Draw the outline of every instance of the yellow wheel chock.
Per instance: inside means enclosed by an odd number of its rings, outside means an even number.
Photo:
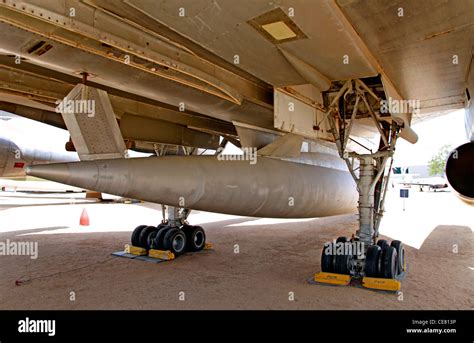
[[[124,252],[130,254],[138,256],[142,256],[147,255],[147,251],[145,248],[137,247],[132,245],[126,244],[125,247]]]
[[[342,285],[346,286],[350,284],[351,279],[351,275],[347,275],[332,273],[324,272],[320,272],[314,275],[314,281],[322,283],[330,284],[335,285]]]
[[[171,251],[167,250],[158,250],[154,249],[146,250],[145,248],[134,246],[127,243],[124,248],[124,253],[136,256],[148,256],[148,257],[167,261],[174,260],[176,256]],[[212,243],[206,243],[203,250],[212,250],[213,248]],[[115,254],[120,254],[119,252]]]
[[[361,285],[366,288],[378,290],[393,291],[399,291],[401,288],[401,281],[394,279],[377,278],[369,277],[363,277],[361,281]],[[351,276],[342,274],[323,272],[319,272],[314,275],[314,280],[315,282],[333,285],[337,285],[346,286],[350,284],[352,280]],[[359,278],[354,280],[360,280]]]
[[[148,256],[152,258],[155,258],[169,261],[175,259],[175,254],[168,250],[165,250],[167,251],[161,250],[150,249],[148,253]]]
[[[401,289],[401,282],[395,279],[374,278],[372,277],[363,277],[362,280],[362,286],[366,288],[381,290],[393,291],[397,291]]]

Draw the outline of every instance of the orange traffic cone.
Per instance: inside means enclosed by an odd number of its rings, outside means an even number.
[[[85,208],[84,208],[81,215],[80,220],[80,225],[83,226],[89,226],[90,222],[89,221],[89,217]]]

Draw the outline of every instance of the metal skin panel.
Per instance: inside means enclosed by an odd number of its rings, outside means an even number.
[[[301,60],[295,56],[289,53],[282,48],[279,49],[285,57],[302,77],[316,87],[319,91],[324,91],[330,88],[331,82],[328,78],[313,67],[307,63]]]
[[[425,3],[401,2],[408,14],[402,22],[394,13],[396,8],[387,1],[376,2],[323,0],[316,2],[308,1],[282,0],[270,3],[248,0],[243,4],[228,0],[209,1],[199,0],[177,2],[132,0],[120,2],[103,0],[69,1],[60,5],[50,1],[31,0],[22,2],[14,9],[11,0],[1,6],[2,20],[13,25],[2,24],[2,49],[14,54],[20,54],[38,64],[70,73],[86,71],[96,75],[100,83],[174,105],[185,99],[188,108],[228,121],[241,121],[268,128],[272,112],[267,98],[271,93],[266,82],[275,86],[302,84],[305,80],[285,58],[277,47],[282,48],[304,64],[326,76],[330,81],[381,74],[390,77],[403,98],[413,98],[407,87],[423,91],[420,101],[425,108],[433,110],[459,107],[464,104],[461,85],[464,79],[472,38],[472,4],[467,1],[459,1],[449,9],[449,20],[445,20],[446,2],[431,0],[433,10]],[[250,25],[247,21],[279,8],[284,12],[308,38],[273,44]],[[40,39],[54,47],[40,56],[26,53]],[[459,51],[459,64],[446,66],[446,51]],[[203,94],[170,83],[175,82],[187,85]],[[72,6],[78,11],[73,19],[67,13]],[[124,61],[124,53],[134,57],[129,65]],[[351,23],[355,29],[351,34],[343,19]],[[179,15],[180,5],[187,10],[185,17]],[[341,61],[346,54],[351,62],[345,65]],[[233,65],[232,59],[238,55],[241,61]],[[359,41],[360,37],[367,42],[368,50]],[[456,90],[447,94],[448,83]],[[427,57],[429,63],[420,63],[420,58]],[[213,101],[215,95],[227,100]],[[424,54],[414,48],[419,43]],[[159,68],[151,67],[153,63],[161,64]],[[181,74],[177,79],[171,70]],[[193,77],[195,84],[187,83]]]
[[[47,53],[39,57],[28,56],[29,60],[34,60],[35,64],[68,74],[72,74],[78,71],[85,71],[94,76],[92,80],[97,83],[124,92],[178,107],[184,102],[187,110],[192,111],[230,122],[234,120],[238,120],[261,127],[273,128],[273,115],[272,106],[266,105],[260,105],[245,99],[238,105],[190,87],[181,84],[146,72],[138,71],[123,63],[119,63],[56,42],[54,48]],[[31,45],[37,38],[22,30],[0,23],[0,31],[2,35],[1,47],[8,50],[13,54],[21,55],[24,54],[17,42],[27,42]]]
[[[299,135],[289,133],[285,135],[278,138],[274,141],[268,145],[258,150],[258,154],[262,156],[278,157],[282,158],[289,157],[296,157],[300,156],[303,139],[303,137]]]
[[[64,121],[71,135],[72,140],[81,160],[112,158],[125,157],[126,153],[126,148],[110,102],[107,94],[105,91],[86,86],[82,84],[77,84],[64,100],[64,106],[70,101],[74,102],[83,101],[91,102],[94,113],[71,113],[68,111],[62,113]]]
[[[121,3],[99,0],[94,2],[103,7],[112,9],[116,7],[141,10],[143,16],[149,17],[157,22],[173,29],[201,45],[211,52],[227,61],[232,61],[235,55],[240,55],[240,68],[275,86],[284,86],[304,83],[304,80],[292,67],[272,42],[252,27],[247,21],[280,7],[288,15],[290,7],[294,9],[295,16],[290,17],[308,38],[282,43],[286,50],[306,62],[311,64],[322,73],[332,79],[343,79],[375,75],[376,71],[372,68],[361,53],[350,48],[352,39],[340,30],[338,22],[331,10],[333,0],[320,0],[316,1],[294,0],[261,1],[249,0],[239,1],[223,0],[213,1],[201,0],[169,1],[161,0],[152,2],[144,0],[131,0]],[[351,66],[341,66],[342,55],[351,53]],[[180,17],[178,11],[182,7],[186,9],[186,17]]]
[[[413,118],[413,122],[419,121],[433,112],[440,110],[461,108],[465,106],[464,90],[474,42],[474,2],[470,0],[459,0],[449,1],[439,0],[405,1],[380,0],[375,2],[362,0],[336,0],[342,10],[383,68],[387,75],[396,86],[401,96],[406,99],[419,99],[422,103],[422,112]],[[399,8],[403,8],[403,16],[399,16]],[[456,54],[458,63],[453,63],[453,58]]]
[[[1,47],[12,53],[23,55],[36,43],[39,34],[46,43],[54,47],[41,56],[28,54],[27,58],[38,64],[70,73],[86,71],[95,76],[98,82],[110,86],[114,85],[122,90],[176,106],[184,100],[187,108],[227,121],[240,121],[267,128],[271,125],[271,103],[266,102],[267,90],[264,83],[232,73],[232,89],[243,95],[243,99],[224,85],[222,80],[213,80],[217,76],[227,75],[219,64],[209,68],[211,56],[215,51],[206,54],[201,48],[199,59],[180,41],[168,41],[165,45],[161,30],[165,27],[159,24],[156,33],[147,28],[151,21],[160,22],[153,14],[155,9],[144,10],[147,4],[140,1],[115,4],[117,8],[140,11],[147,17],[147,26],[135,16],[132,23],[106,10],[111,6],[111,2],[91,1],[84,3],[70,2],[70,6],[77,5],[78,13],[72,21],[67,15],[67,7],[58,9],[49,3],[41,4],[37,1],[32,1],[36,6],[21,2],[26,10],[12,9],[10,2],[2,6],[3,20],[9,23],[8,15],[16,14],[13,26],[3,25],[6,38]],[[245,48],[254,41],[270,43],[248,24],[241,21],[251,15],[260,15],[258,11],[269,11],[279,7],[286,11],[295,10],[292,20],[305,32],[312,32],[307,38],[277,44],[296,59],[313,71],[307,79],[314,79],[311,75],[320,73],[327,76],[329,80],[374,75],[378,72],[383,73],[383,69],[360,45],[342,24],[342,19],[337,7],[333,1],[323,1],[319,3],[289,2],[284,1],[272,5],[251,3],[243,9],[228,1],[222,0],[213,4],[221,7],[222,17],[228,17],[227,22],[209,20],[211,31],[224,27],[233,21],[237,22],[241,35],[234,40],[219,41],[219,48],[240,48],[239,39],[249,38],[240,45]],[[298,84],[302,81],[291,82],[291,78],[297,76],[296,67],[287,61],[275,44],[269,46],[263,43],[254,45],[255,49],[246,49],[245,54],[256,49],[260,53],[256,56],[249,56],[237,66],[247,71],[245,63],[254,63],[263,57],[266,61],[260,64],[261,71],[281,59],[287,63],[279,68],[272,68],[272,75],[287,75],[285,84]],[[181,18],[180,30],[185,28],[190,18],[189,13],[195,13],[194,18],[199,18],[210,9],[209,4],[198,1],[188,5],[188,16]],[[202,88],[201,82],[212,84],[228,95],[214,93],[206,87]],[[166,17],[168,10],[174,11],[174,5],[163,4],[164,8],[158,15]],[[172,69],[183,75],[177,78],[167,73],[160,69]],[[346,65],[341,62],[341,57],[345,56],[344,50],[352,62]],[[124,54],[134,55],[131,63],[124,62]],[[331,72],[346,73],[346,77],[331,77]],[[317,17],[321,20],[314,23],[313,9],[318,9]],[[178,59],[170,57],[170,53],[180,50]],[[188,84],[188,76],[197,79],[196,84]],[[110,30],[121,33],[120,38],[110,34]],[[325,57],[325,63],[316,63],[312,61]],[[215,101],[214,95],[228,100]],[[320,84],[320,74],[313,83]],[[146,34],[147,39],[140,35],[140,29]],[[90,17],[93,12],[96,17],[92,22]],[[229,35],[237,34],[232,30],[228,30]],[[162,67],[156,67],[150,63],[158,63]],[[405,127],[410,120],[403,119]],[[206,39],[204,32],[199,39]],[[229,63],[228,58],[218,55],[222,58]],[[325,32],[325,37],[320,36],[320,32]],[[318,26],[325,24],[324,30]],[[207,48],[205,41],[201,47]],[[25,30],[16,30],[15,26]],[[60,58],[67,55],[68,59]]]
[[[155,120],[136,116],[126,115],[121,118],[120,127],[124,138],[150,142],[195,147],[195,146],[207,149],[212,149],[216,150],[219,146],[219,136],[206,133],[195,130],[189,129],[183,126],[170,123],[163,121]]]
[[[232,122],[236,128],[239,138],[242,147],[247,147],[252,148],[254,147],[258,149],[262,148],[271,143],[279,137],[279,133],[275,131],[259,129],[258,127],[249,126],[239,122]]]
[[[328,132],[329,128],[324,118],[325,114],[317,109],[304,103],[297,99],[278,90],[275,90],[274,95],[275,110],[274,113],[275,116],[274,123],[275,128],[283,131],[300,135],[310,139],[318,139],[333,140],[332,134]],[[314,130],[316,126],[318,126],[318,130]]]
[[[32,119],[44,122],[57,127],[65,128],[62,116],[54,111],[55,101],[63,99],[80,80],[68,75],[65,79],[65,74],[55,73],[55,75],[41,76],[33,74],[39,68],[24,62],[18,66],[13,63],[0,67],[0,79],[2,81],[0,109]],[[182,111],[169,105],[127,94],[122,93],[113,88],[101,87],[107,92],[116,116],[120,119],[125,112],[134,116],[146,117],[150,119],[158,119],[177,124],[199,128],[230,135],[236,135],[235,129],[232,124],[195,113],[188,110]],[[31,100],[25,96],[31,96],[32,93],[37,98],[52,105],[47,106],[37,101]],[[11,59],[0,57],[0,64],[8,63]],[[34,69],[25,70],[13,69],[16,67],[33,67]],[[86,84],[100,89],[96,83],[87,82]],[[16,107],[14,104],[25,105]],[[16,95],[15,94],[23,94],[24,96]],[[8,84],[8,88],[3,87]]]
[[[247,161],[220,161],[214,156],[167,156],[145,158],[101,160],[29,167],[27,174],[87,189],[174,206],[184,206],[191,209],[246,216],[284,218],[307,218],[356,212],[357,193],[353,179],[348,172],[329,168],[307,165],[259,156],[257,163],[252,165]]]

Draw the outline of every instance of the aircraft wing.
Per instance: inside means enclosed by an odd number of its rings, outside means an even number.
[[[60,127],[66,127],[63,118],[53,109],[79,82],[106,91],[128,147],[152,151],[155,142],[217,149],[220,136],[240,146],[240,131],[270,142],[283,134],[290,133],[302,136],[307,140],[333,142],[331,129],[325,120],[327,106],[349,79],[363,79],[377,99],[414,100],[407,109],[384,115],[375,109],[379,121],[395,121],[404,128],[406,139],[416,142],[416,135],[409,130],[411,124],[434,112],[467,106],[466,81],[472,59],[474,3],[468,0],[438,2],[434,0],[393,2],[389,1],[290,1],[270,2],[247,0],[237,2],[228,0],[158,1],[134,0],[126,1],[86,0],[61,3],[35,0],[23,1],[8,0],[0,4],[0,78],[2,82],[0,108]],[[352,133],[353,137],[370,139],[378,133],[367,108],[358,113]],[[287,109],[290,102],[296,106],[295,114]]]

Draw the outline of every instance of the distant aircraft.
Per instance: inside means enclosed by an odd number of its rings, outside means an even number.
[[[0,111],[0,190],[16,190],[43,191],[81,191],[82,188],[74,187],[69,185],[52,182],[39,182],[30,180],[32,177],[27,176],[25,171],[28,166],[65,162],[69,162],[80,161],[77,152],[67,151],[65,146],[69,141],[69,135],[67,131],[32,120],[21,117],[4,111]],[[131,157],[142,157],[148,155],[129,150],[127,154]]]
[[[66,151],[65,145],[68,140],[68,135],[67,131],[52,127],[41,123],[4,112],[0,112],[0,177],[5,178],[26,178],[25,170],[27,166],[63,162],[73,162],[79,160],[77,153]]]
[[[424,191],[424,187],[428,187],[428,190],[434,190],[435,192],[439,189],[441,189],[448,188],[448,184],[446,180],[444,178],[440,177],[433,177],[429,178],[416,178],[411,181],[404,181],[398,182],[401,184],[408,187],[413,186],[419,186],[420,193]]]

